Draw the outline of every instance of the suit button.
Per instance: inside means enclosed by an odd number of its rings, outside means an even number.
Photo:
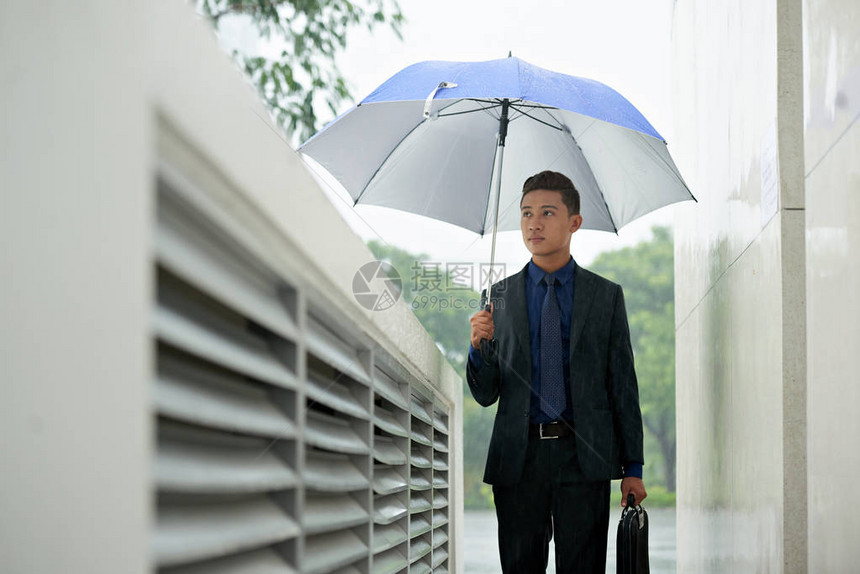
[[[528,417],[529,416],[529,412],[528,411],[524,411],[523,414],[524,417]]]

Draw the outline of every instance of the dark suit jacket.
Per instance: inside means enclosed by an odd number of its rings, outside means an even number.
[[[570,387],[577,452],[583,474],[591,480],[609,480],[623,477],[622,463],[643,462],[643,434],[637,382],[622,287],[576,265],[575,270],[575,286],[570,339]],[[518,273],[495,284],[493,289],[495,337],[498,347],[496,359],[475,370],[470,361],[467,367],[467,380],[474,398],[481,406],[488,406],[499,400],[484,476],[485,483],[500,485],[516,484],[521,476],[528,438],[530,395],[532,391],[529,327],[525,294],[526,267]]]

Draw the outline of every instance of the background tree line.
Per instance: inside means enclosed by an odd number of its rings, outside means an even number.
[[[675,478],[674,274],[672,231],[666,227],[653,227],[651,239],[630,247],[602,253],[587,268],[623,285],[639,384],[640,400],[645,428],[645,476],[651,506],[674,504]],[[464,405],[464,492],[466,507],[491,507],[491,489],[481,481],[496,407],[483,408],[474,402],[465,382],[465,364],[469,341],[469,317],[475,312],[469,302],[479,299],[479,293],[469,288],[462,288],[444,266],[422,254],[414,254],[372,241],[368,245],[376,257],[391,264],[403,280],[403,297],[453,366],[463,379]],[[421,282],[427,267],[439,270],[432,294]],[[447,300],[444,305],[428,303],[433,295]],[[475,277],[473,286],[477,288],[480,280]]]

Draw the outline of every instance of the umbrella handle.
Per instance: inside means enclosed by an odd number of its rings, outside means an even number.
[[[481,338],[479,345],[479,348],[482,358],[486,362],[494,361],[497,350],[497,342],[494,337],[489,340]],[[492,312],[491,304],[487,303],[484,308],[485,311]]]

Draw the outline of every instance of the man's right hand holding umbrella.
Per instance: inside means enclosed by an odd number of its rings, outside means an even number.
[[[479,311],[470,318],[471,330],[471,344],[474,349],[481,350],[493,340],[494,334],[494,323],[492,315],[492,303],[490,303],[490,311],[484,310]]]

